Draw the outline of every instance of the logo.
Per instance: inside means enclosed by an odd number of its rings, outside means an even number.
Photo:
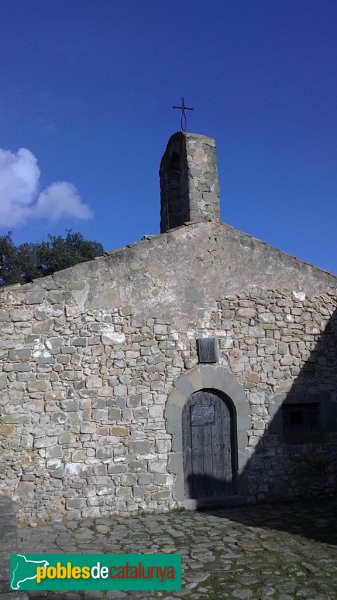
[[[181,590],[181,555],[175,554],[148,554],[142,555],[134,554],[27,554],[10,554],[10,584],[12,590],[160,590]]]

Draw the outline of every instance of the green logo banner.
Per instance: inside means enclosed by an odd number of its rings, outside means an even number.
[[[10,554],[10,584],[12,590],[147,590],[181,590],[181,555],[176,554],[26,554]]]

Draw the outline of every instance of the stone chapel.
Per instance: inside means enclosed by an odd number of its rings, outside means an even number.
[[[161,206],[161,233],[100,257],[27,284],[5,287],[0,290],[0,492],[18,501],[20,520],[32,523],[57,517],[75,518],[149,511],[165,511],[179,507],[194,508],[211,504],[237,504],[334,494],[336,489],[337,441],[337,277],[295,258],[220,221],[220,197],[214,139],[181,131],[170,138],[160,166]]]

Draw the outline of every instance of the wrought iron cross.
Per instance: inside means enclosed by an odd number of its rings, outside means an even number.
[[[187,123],[187,118],[185,112],[187,110],[194,111],[194,108],[190,107],[186,107],[184,101],[184,97],[182,97],[182,105],[180,106],[174,106],[171,108],[175,109],[179,109],[182,111],[181,116],[181,129],[182,131],[186,131]]]

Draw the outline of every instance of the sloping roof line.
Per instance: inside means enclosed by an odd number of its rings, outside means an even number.
[[[337,274],[332,273],[329,271],[299,258],[276,247],[252,235],[237,229],[230,225],[219,220],[203,220],[189,221],[164,233],[143,236],[141,240],[131,243],[117,249],[111,250],[102,256],[109,256],[139,245],[144,244],[157,239],[184,228],[202,223],[214,223],[232,231],[236,235],[250,239],[270,248],[280,254],[328,275],[335,278],[337,282]],[[102,257],[97,257],[96,260]]]

